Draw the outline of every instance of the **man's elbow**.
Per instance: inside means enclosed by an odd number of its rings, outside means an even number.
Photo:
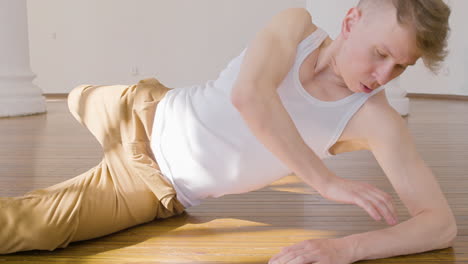
[[[453,247],[458,233],[458,228],[455,219],[453,215],[452,214],[448,221],[443,221],[441,232],[441,236],[440,236],[442,244],[440,248],[444,248]]]
[[[450,209],[448,210],[425,210],[420,213],[426,214],[427,220],[432,225],[431,229],[434,235],[437,239],[433,240],[434,244],[433,243],[434,249],[441,249],[451,247],[453,247],[457,237],[458,229],[455,217]]]
[[[448,236],[447,234],[448,241],[445,245],[445,248],[449,247],[453,247],[456,239],[457,237],[458,232],[458,228],[456,222],[452,222],[454,223],[449,224],[448,231]]]

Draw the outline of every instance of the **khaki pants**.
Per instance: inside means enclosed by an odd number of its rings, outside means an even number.
[[[142,80],[137,85],[115,85],[105,86],[83,85],[74,88],[68,97],[68,104],[71,114],[94,135],[104,149],[104,156],[101,162],[95,167],[74,178],[47,188],[32,191],[20,197],[0,198],[0,254],[36,249],[49,250],[66,247],[70,242],[100,237],[132,226],[151,221],[156,218],[165,218],[180,214],[186,209],[177,199],[175,191],[172,185],[162,177],[149,145],[154,115],[157,104],[169,89],[153,78]]]

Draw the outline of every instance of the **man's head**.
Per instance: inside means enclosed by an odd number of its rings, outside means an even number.
[[[423,59],[424,63],[431,71],[436,72],[447,54],[446,48],[449,29],[448,19],[450,14],[450,8],[441,0],[361,0],[357,6],[349,10],[343,22],[340,37],[343,42],[339,53],[335,59],[339,72],[350,89],[358,92],[362,92],[359,87],[361,83],[373,89],[385,84],[403,73],[407,66],[415,63],[419,58]]]

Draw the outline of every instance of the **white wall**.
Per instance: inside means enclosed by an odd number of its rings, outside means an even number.
[[[449,41],[449,49],[451,53],[445,61],[444,66],[439,75],[433,75],[425,68],[421,60],[414,66],[409,68],[399,79],[398,84],[408,92],[413,93],[447,94],[468,95],[468,52],[465,51],[468,47],[468,32],[466,13],[468,9],[468,1],[464,0],[448,0],[447,3],[452,7],[452,14],[450,20],[452,31]],[[356,4],[359,0],[307,0],[307,6],[313,17],[315,23],[326,30],[333,39],[339,34],[342,19],[349,8]]]
[[[348,10],[359,2],[358,0],[345,0],[347,1],[339,0],[308,0],[306,5],[308,9],[312,16],[314,23],[323,29],[329,34],[332,39],[334,39],[340,34],[342,20],[345,16]]]
[[[46,93],[66,93],[78,84],[132,84],[143,78],[156,77],[170,87],[175,87],[203,83],[210,79],[215,79],[231,58],[237,55],[247,44],[254,35],[274,14],[288,7],[306,7],[306,0],[221,0],[95,0],[28,0],[28,11],[31,59],[31,69],[37,76],[34,82]]]
[[[401,77],[401,85],[405,86],[409,92],[435,94],[445,94],[468,95],[468,54],[466,51],[468,48],[468,32],[466,12],[468,9],[468,1],[464,0],[449,0],[448,3],[452,9],[452,13],[450,19],[451,33],[449,39],[449,54],[439,74],[435,75],[429,72],[424,66],[421,59],[415,67],[409,68],[407,74]]]

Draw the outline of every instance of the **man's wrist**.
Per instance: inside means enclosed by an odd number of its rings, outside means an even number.
[[[358,256],[358,241],[357,241],[355,236],[351,235],[349,236],[337,238],[335,239],[337,243],[338,247],[345,257],[347,259],[348,263],[353,263],[360,260],[360,256]]]

